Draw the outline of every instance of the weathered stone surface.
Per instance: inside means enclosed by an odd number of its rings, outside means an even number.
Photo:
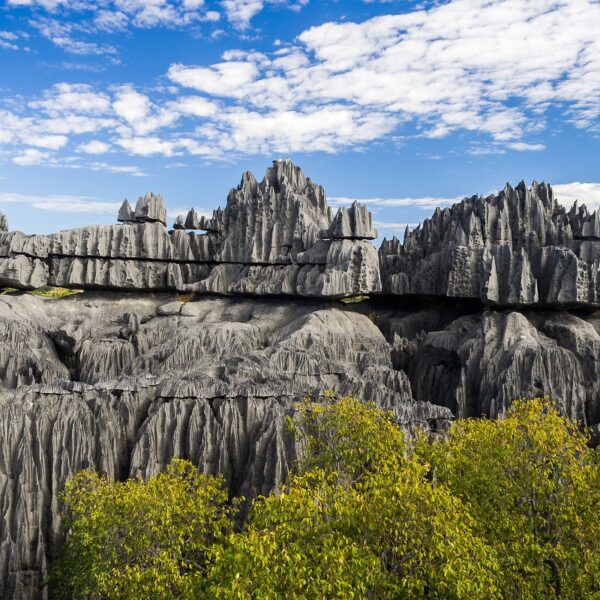
[[[377,253],[361,239],[370,232],[370,215],[364,207],[354,206],[340,213],[337,227],[351,235],[342,242],[319,239],[319,232],[330,225],[331,215],[323,188],[304,176],[301,170],[289,161],[275,161],[259,184],[251,173],[244,174],[241,184],[229,194],[226,208],[214,210],[211,218],[200,217],[192,208],[185,219],[178,217],[171,232],[165,228],[166,214],[161,197],[150,194],[139,198],[134,212],[125,200],[117,216],[121,226],[93,226],[45,235],[26,236],[19,233],[0,233],[0,284],[29,289],[47,284],[70,287],[132,291],[192,291],[201,293],[343,297],[357,293],[376,293],[381,289]],[[298,275],[301,265],[307,274],[298,286]],[[200,235],[186,229],[207,231]]]
[[[290,264],[297,254],[314,245],[321,230],[328,227],[331,217],[323,188],[304,176],[300,168],[287,161],[275,161],[259,184],[251,173],[245,173],[239,186],[229,192],[227,205],[222,214],[220,230],[222,234],[220,248],[216,255],[217,261],[244,263],[263,263]]]
[[[376,239],[377,233],[372,224],[372,215],[366,206],[362,205],[355,201],[349,208],[343,207],[339,209],[329,228],[321,233],[322,237],[328,239]]]
[[[265,493],[285,480],[295,449],[283,425],[296,400],[330,389],[339,394],[353,394],[392,410],[404,428],[425,427],[444,428],[451,416],[498,415],[516,398],[550,394],[563,413],[594,427],[599,421],[600,342],[598,318],[586,319],[563,312],[471,311],[455,307],[401,310],[378,304],[340,310],[339,305],[316,302],[207,299],[183,303],[170,296],[116,295],[107,292],[52,301],[25,295],[0,297],[0,507],[0,592],[3,598],[43,598],[43,571],[60,541],[59,493],[66,480],[77,470],[91,466],[117,478],[158,473],[175,455],[189,458],[206,473],[224,473],[232,493],[252,496]]]
[[[186,217],[185,222],[185,229],[191,229],[195,230],[199,229],[199,222],[197,213],[194,208],[191,208]]]
[[[166,226],[167,219],[167,215],[161,195],[156,196],[149,191],[144,197],[140,196],[137,201],[134,213],[134,220],[137,222],[156,222],[161,223]]]
[[[424,311],[384,315],[380,321],[380,325],[394,346],[393,356],[395,366],[406,371],[411,382],[411,388],[416,399],[435,398],[435,402],[450,408],[457,417],[485,415],[496,418],[517,398],[549,395],[564,414],[585,424],[596,424],[599,418],[597,363],[600,356],[600,338],[597,327],[579,317],[562,312],[542,313],[486,310],[458,317],[456,311],[432,308]]]
[[[135,218],[134,216],[134,212],[128,200],[126,198],[122,204],[119,210],[117,220],[120,222],[127,223],[134,222]]]
[[[489,304],[502,306],[557,305],[600,306],[600,239],[597,234],[600,216],[596,213],[590,215],[584,207],[575,206],[568,212],[558,204],[549,185],[534,183],[528,188],[522,181],[515,189],[508,185],[496,196],[472,197],[443,210],[437,208],[433,216],[407,235],[402,245],[398,240],[384,241],[379,252],[384,293],[403,295],[429,295],[477,299]]]
[[[294,403],[307,395],[317,396],[327,389],[370,398],[393,411],[403,427],[443,427],[451,417],[449,409],[413,400],[407,376],[392,367],[390,346],[372,321],[363,315],[320,303],[211,299],[182,303],[169,296],[113,295],[85,293],[55,302],[26,295],[0,297],[0,524],[0,595],[5,599],[45,598],[42,583],[45,569],[60,540],[59,492],[71,474],[90,466],[117,478],[158,473],[174,456],[188,457],[206,473],[223,473],[232,493],[250,497],[268,492],[285,479],[294,453],[293,441],[285,429],[285,417],[292,412]]]

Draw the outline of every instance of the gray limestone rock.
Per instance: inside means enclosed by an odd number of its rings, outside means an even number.
[[[309,395],[317,397],[327,388],[339,394],[367,395],[381,406],[391,409],[404,428],[441,427],[452,417],[447,408],[414,401],[406,375],[392,368],[390,346],[372,321],[362,315],[319,303],[209,299],[183,304],[167,296],[114,295],[85,293],[54,302],[26,295],[0,297],[0,498],[0,593],[3,598],[36,599],[47,595],[42,586],[44,571],[62,539],[58,496],[67,479],[80,469],[92,467],[115,478],[158,473],[175,455],[192,460],[205,473],[223,473],[232,493],[251,497],[267,493],[285,481],[296,448],[285,426],[286,415],[293,414],[294,403]]]
[[[198,216],[194,208],[191,208],[186,217],[185,222],[185,229],[189,229],[194,230],[200,229]]]
[[[141,223],[150,222],[156,222],[161,223],[166,226],[167,216],[166,210],[164,206],[162,197],[159,195],[157,196],[149,192],[144,197],[140,196],[136,203],[134,214],[134,220]]]
[[[600,306],[600,239],[597,234],[600,216],[596,213],[590,215],[584,207],[575,207],[568,213],[557,202],[549,185],[533,182],[529,189],[522,181],[515,189],[508,185],[496,196],[468,198],[450,208],[438,209],[415,230],[407,232],[404,242],[384,240],[379,252],[383,289],[385,293],[399,295],[426,295],[473,299],[497,306],[566,305]]]
[[[372,215],[366,206],[354,201],[349,208],[343,207],[339,209],[329,228],[321,233],[322,237],[328,239],[376,239],[377,233],[372,224]]]
[[[119,210],[117,219],[119,222],[128,223],[134,222],[135,218],[134,216],[134,212],[128,200],[125,199]]]
[[[273,166],[268,169],[260,184],[251,173],[245,173],[239,186],[230,191],[221,219],[221,244],[216,256],[217,261],[244,263],[264,263],[287,264],[302,252],[314,245],[321,230],[329,227],[330,213],[323,188],[304,176],[301,170],[289,161],[274,161]]]
[[[600,338],[597,330],[584,320],[566,313],[539,314],[489,310],[459,317],[448,322],[448,315],[438,314],[444,309],[429,309],[421,313],[385,319],[387,336],[394,344],[393,356],[396,367],[406,369],[415,399],[436,398],[436,403],[446,406],[458,417],[487,415],[496,418],[516,399],[549,395],[564,414],[585,424],[598,422],[597,386],[593,359],[598,355]]]
[[[326,390],[357,396],[392,411],[398,423],[409,432],[418,427],[443,431],[453,415],[500,414],[515,398],[549,393],[564,413],[594,427],[599,421],[600,322],[595,317],[583,318],[561,312],[478,311],[455,307],[433,307],[417,311],[370,303],[344,306],[333,302],[212,297],[182,303],[172,295],[86,293],[59,300],[46,300],[28,295],[0,296],[0,528],[0,595],[8,600],[46,598],[42,585],[45,569],[61,542],[59,494],[66,480],[81,468],[93,467],[114,478],[155,475],[175,456],[191,459],[205,473],[223,473],[231,493],[251,497],[271,491],[285,481],[297,449],[285,428],[285,418],[294,412],[294,403],[308,395],[317,398]],[[241,265],[243,269],[273,267]]]
[[[211,218],[201,217],[191,208],[184,222],[181,216],[176,220],[172,231],[165,230],[166,214],[161,197],[150,194],[139,198],[134,212],[126,199],[119,212],[118,219],[123,224],[111,226],[92,226],[45,235],[26,236],[19,233],[0,233],[0,284],[27,289],[46,284],[87,289],[120,289],[126,291],[192,291],[200,293],[342,297],[359,293],[376,293],[381,289],[377,253],[361,239],[371,233],[371,216],[365,208],[356,205],[339,213],[336,227],[346,232],[350,237],[332,241],[319,239],[319,232],[330,224],[331,216],[323,188],[304,176],[301,170],[289,161],[275,161],[260,184],[249,172],[245,174],[239,187],[230,192],[225,210],[215,209]],[[298,274],[301,268],[304,274],[299,284]],[[206,230],[206,235],[187,230]]]

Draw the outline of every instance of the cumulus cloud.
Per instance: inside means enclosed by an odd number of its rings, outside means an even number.
[[[13,163],[19,165],[24,166],[28,166],[41,164],[45,162],[52,155],[48,152],[45,152],[35,148],[27,148],[20,153],[13,157]]]
[[[92,197],[72,195],[35,195],[4,193],[0,193],[0,204],[7,203],[13,204],[15,203],[28,205],[34,208],[54,212],[67,212],[86,213],[104,213],[115,214],[118,210],[120,206],[121,202],[109,202],[100,200]]]
[[[106,143],[99,140],[91,140],[88,142],[84,143],[77,146],[77,151],[85,153],[94,155],[103,154],[107,153],[110,149],[110,145]]]
[[[297,11],[303,6],[307,5],[309,0],[220,0],[225,11],[227,18],[234,27],[240,30],[244,30],[249,27],[251,19],[260,12],[267,4],[284,6],[292,10]]]
[[[124,28],[131,24],[136,27],[145,28],[160,26],[186,26],[198,21],[208,20],[212,21],[216,20],[216,11],[206,11],[204,0],[105,0],[101,2],[97,2],[90,0],[6,0],[7,7],[25,6],[35,8],[42,9],[55,14],[64,14],[70,12],[91,12],[96,26],[110,31]]]
[[[594,129],[600,119],[600,10],[600,3],[592,0],[451,0],[421,9],[373,18],[360,23],[330,22],[305,30],[292,44],[269,53],[235,49],[227,51],[217,63],[205,65],[172,64],[166,75],[172,84],[159,90],[142,90],[128,84],[99,90],[83,84],[58,84],[28,105],[30,113],[8,113],[0,121],[0,143],[14,145],[21,154],[26,147],[50,150],[65,148],[64,139],[86,134],[133,155],[170,157],[188,154],[217,158],[248,154],[324,151],[333,153],[348,148],[361,149],[374,142],[404,136],[439,139],[458,131],[470,134],[463,150],[470,154],[543,151],[545,146],[538,137],[545,126],[546,111],[581,128]],[[197,0],[170,1],[107,0],[104,4],[147,27],[152,21],[175,19],[173,11],[205,11],[207,5]],[[73,6],[75,0],[48,1],[45,9],[61,11]],[[238,7],[250,12],[250,3],[222,0],[223,9]],[[300,6],[303,2],[280,2],[283,7]]]
[[[393,208],[416,208],[426,210],[433,210],[438,207],[446,207],[462,200],[465,196],[458,196],[453,198],[435,197],[422,197],[414,198],[410,197],[400,198],[380,198],[382,197],[366,198],[329,197],[329,202],[335,205],[350,205],[355,201],[372,207]]]
[[[600,183],[590,182],[574,182],[570,183],[553,185],[552,187],[557,200],[569,209],[576,200],[581,204],[585,204],[589,210],[595,210],[600,208]]]

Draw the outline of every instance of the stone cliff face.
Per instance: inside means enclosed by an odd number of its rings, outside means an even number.
[[[453,307],[401,309],[380,301],[346,306],[320,301],[207,298],[185,303],[170,295],[127,295],[103,292],[88,292],[56,301],[23,294],[0,296],[0,592],[1,598],[44,599],[43,575],[61,540],[59,494],[68,478],[80,469],[93,467],[115,478],[156,475],[174,456],[189,458],[205,473],[224,473],[230,492],[250,497],[268,492],[285,480],[296,450],[284,424],[295,403],[307,395],[318,397],[325,389],[370,400],[392,411],[404,429],[443,430],[452,418],[485,414],[496,417],[516,398],[549,394],[564,413],[594,427],[600,420],[599,390],[600,322],[592,316],[584,318],[562,312],[485,311]]]
[[[29,289],[47,285],[79,288],[133,291],[181,291],[226,294],[247,294],[263,296],[342,297],[379,292],[381,288],[377,251],[364,237],[375,237],[368,211],[358,206],[340,210],[332,226],[332,217],[323,188],[304,176],[300,168],[287,161],[275,161],[259,183],[251,173],[245,173],[238,188],[230,190],[225,209],[214,211],[212,218],[201,217],[192,209],[185,220],[178,218],[171,232],[166,229],[166,214],[161,197],[150,194],[139,198],[134,209],[125,200],[118,213],[120,224],[112,226],[94,226],[46,235],[26,236],[19,232],[0,232],[0,285]]]
[[[585,206],[578,208],[576,203],[569,212],[558,204],[549,185],[534,182],[529,189],[522,181],[515,189],[508,185],[497,196],[468,198],[450,208],[436,210],[433,216],[407,235],[402,245],[397,239],[383,242],[379,252],[384,293],[399,295],[425,295],[475,299],[496,306],[561,305],[599,306],[600,301],[600,239],[598,232],[600,213],[589,214]]]
[[[157,474],[174,456],[191,459],[205,473],[223,473],[232,496],[266,494],[285,480],[297,450],[283,424],[298,400],[330,390],[339,395],[355,395],[392,411],[399,425],[410,434],[416,428],[443,432],[452,418],[501,415],[514,399],[549,394],[564,414],[600,431],[600,319],[591,311],[572,314],[556,306],[598,307],[600,217],[577,205],[568,212],[557,204],[547,184],[508,186],[497,196],[471,198],[436,213],[403,240],[384,241],[378,255],[370,241],[376,237],[369,211],[356,203],[332,216],[324,192],[289,161],[276,161],[260,183],[248,172],[229,194],[226,207],[201,218],[193,209],[169,231],[162,199],[149,193],[132,206],[124,201],[115,226],[91,226],[43,236],[9,232],[5,219],[0,218],[0,285],[27,289],[47,285],[85,288],[85,293],[54,301],[23,294],[0,296],[0,598],[34,600],[48,597],[43,585],[45,569],[61,544],[59,493],[70,476],[88,466],[119,479]],[[371,297],[363,303],[344,305],[331,299],[362,294]],[[409,307],[410,296],[418,296],[418,309]]]
[[[128,296],[100,293],[79,295],[53,302],[26,295],[0,297],[0,502],[0,597],[25,599],[44,597],[42,586],[44,571],[60,540],[59,493],[67,479],[80,469],[93,467],[117,478],[158,473],[174,456],[188,457],[206,473],[224,473],[231,492],[249,497],[267,493],[284,480],[294,453],[293,441],[284,429],[285,416],[291,413],[293,404],[308,395],[317,396],[326,390],[368,398],[393,411],[399,423],[406,427],[442,428],[453,416],[448,408],[414,400],[407,374],[393,368],[391,347],[375,324],[366,316],[330,304],[224,299],[207,299],[183,304],[172,297]]]

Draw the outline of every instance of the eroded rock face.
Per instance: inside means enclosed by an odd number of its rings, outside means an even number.
[[[549,185],[534,182],[529,189],[522,181],[515,189],[508,185],[497,196],[468,198],[447,209],[436,209],[433,216],[407,235],[402,245],[398,240],[384,241],[379,251],[384,293],[403,295],[427,295],[477,299],[487,304],[500,306],[557,305],[599,306],[600,300],[600,239],[597,234],[600,216],[576,205],[568,212],[558,204]]]
[[[305,176],[299,168],[287,160],[274,162],[260,183],[249,173],[245,173],[239,186],[229,192],[225,209],[215,210],[211,218],[201,217],[192,208],[184,221],[181,216],[175,221],[172,232],[166,229],[166,211],[161,197],[149,193],[138,199],[134,210],[126,199],[118,212],[119,226],[93,226],[46,235],[26,236],[20,233],[0,233],[0,285],[29,289],[47,285],[82,288],[134,291],[186,291],[232,295],[341,297],[378,292],[381,288],[377,251],[362,239],[375,235],[368,210],[357,205],[339,212],[333,225],[324,189]],[[332,225],[334,231],[328,240],[321,240],[318,235]]]
[[[284,425],[296,401],[328,391],[368,398],[393,411],[404,428],[443,428],[452,416],[448,408],[414,401],[406,373],[393,369],[390,345],[370,318],[335,305],[309,302],[208,299],[186,303],[169,296],[83,294],[53,302],[27,295],[0,297],[0,535],[0,596],[7,599],[45,598],[42,583],[45,569],[60,541],[59,494],[67,479],[82,468],[93,467],[115,478],[156,475],[175,455],[191,459],[205,473],[224,473],[230,492],[250,497],[268,492],[285,480],[294,454],[294,444]]]
[[[415,312],[382,315],[380,325],[393,346],[393,361],[396,368],[403,369],[409,377],[414,397],[419,400],[430,397],[436,403],[450,408],[457,418],[485,415],[494,418],[501,415],[515,399],[549,395],[562,413],[586,426],[597,424],[600,420],[597,365],[600,358],[600,328],[593,318],[586,319],[564,312],[519,312],[512,310],[484,310],[461,316],[457,309],[442,309],[433,308]]]
[[[372,216],[367,207],[354,201],[349,208],[343,207],[339,209],[329,228],[321,233],[321,236],[326,239],[376,239],[377,233],[372,224]]]
[[[61,542],[59,493],[70,476],[89,466],[116,478],[155,475],[176,456],[190,459],[205,473],[223,473],[231,493],[249,497],[267,493],[284,481],[295,455],[294,443],[283,425],[296,401],[331,390],[369,400],[394,412],[397,422],[409,432],[416,427],[443,431],[452,418],[476,415],[499,416],[515,398],[549,394],[563,413],[593,427],[600,422],[599,388],[600,340],[598,319],[563,312],[465,309],[459,305],[413,310],[393,308],[380,302],[352,305],[314,301],[208,298],[187,302],[170,295],[87,293],[60,300],[45,300],[27,295],[0,297],[0,556],[0,595],[4,598],[44,599],[43,572]]]
[[[165,228],[166,214],[161,197],[149,193],[139,198],[134,210],[126,199],[117,215],[121,225],[88,227],[42,236],[3,231],[0,218],[0,285],[29,289],[49,285],[95,289],[190,292],[229,295],[280,296],[341,298],[356,295],[426,296],[469,299],[495,307],[560,306],[600,307],[600,212],[591,213],[576,204],[568,212],[557,203],[549,184],[507,186],[496,196],[468,198],[447,209],[439,209],[412,232],[407,230],[404,242],[385,239],[377,253],[369,240],[377,237],[369,210],[357,203],[339,209],[333,219],[323,188],[309,179],[289,160],[275,161],[259,183],[251,173],[245,173],[238,187],[229,192],[226,207],[201,218],[192,208],[185,219],[178,217],[171,232]]]

